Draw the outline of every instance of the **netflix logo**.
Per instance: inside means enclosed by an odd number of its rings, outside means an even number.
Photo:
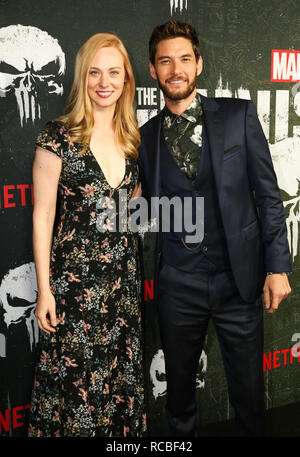
[[[147,301],[148,299],[152,300],[154,297],[154,282],[152,278],[150,281],[150,283],[146,280],[144,280],[144,301]]]
[[[9,185],[5,185],[1,186],[0,197],[0,209],[13,208],[18,207],[33,206],[33,184],[11,184]]]
[[[3,412],[0,411],[0,435],[2,434],[1,433],[9,431],[11,428],[14,429],[24,426],[24,423],[25,415],[29,414],[31,405],[30,404],[26,404],[26,405],[12,408],[12,410],[7,409]]]
[[[300,362],[300,353],[296,352],[296,358],[295,355],[294,347],[291,348],[265,353],[263,357],[263,371],[270,370],[276,368],[278,368],[282,366],[291,365],[295,362]]]
[[[300,51],[282,50],[272,50],[271,73],[271,82],[296,82],[300,80]]]

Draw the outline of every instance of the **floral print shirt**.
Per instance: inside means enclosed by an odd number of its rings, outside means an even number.
[[[163,122],[163,129],[164,135],[168,148],[179,167],[194,184],[196,178],[201,156],[202,146],[202,116],[203,112],[202,108],[200,95],[197,93],[194,99],[190,105],[180,116],[173,113],[166,108],[166,113]]]

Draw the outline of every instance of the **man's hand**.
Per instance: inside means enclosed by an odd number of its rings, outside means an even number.
[[[268,313],[273,313],[278,307],[281,301],[288,296],[291,292],[291,290],[288,279],[286,274],[278,274],[274,273],[276,274],[267,275],[264,286],[263,290],[264,294],[264,300],[266,309],[268,309]]]

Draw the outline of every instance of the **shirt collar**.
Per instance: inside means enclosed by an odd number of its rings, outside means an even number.
[[[166,107],[166,112],[164,118],[167,127],[170,127],[176,119],[182,118],[193,123],[197,123],[197,120],[201,117],[203,113],[202,108],[200,94],[196,93],[196,96],[186,110],[180,115],[173,113]]]

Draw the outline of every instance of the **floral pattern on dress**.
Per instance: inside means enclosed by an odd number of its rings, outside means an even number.
[[[114,199],[116,222],[120,219],[119,199],[125,198],[129,202],[139,178],[136,160],[127,158],[125,164],[125,174],[119,186],[113,189],[107,181],[96,159],[88,147],[83,153],[83,145],[71,141],[64,126],[55,122],[49,122],[36,140],[37,145],[54,153],[62,159],[62,168],[59,180],[59,203],[60,219],[55,229],[50,259],[50,285],[56,301],[56,314],[58,323],[55,333],[48,334],[40,332],[38,359],[32,396],[29,436],[128,436],[142,436],[146,429],[142,359],[141,305],[142,301],[140,265],[137,234],[128,231],[118,231],[118,222],[115,231],[99,230],[99,218],[105,205],[99,206],[99,200]]]

